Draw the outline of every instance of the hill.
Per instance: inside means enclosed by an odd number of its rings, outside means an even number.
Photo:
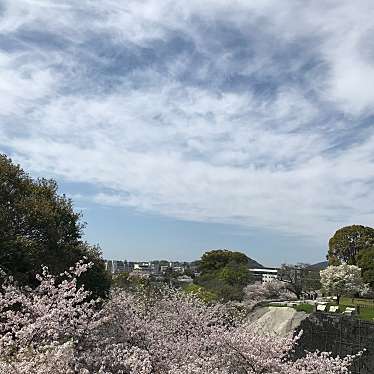
[[[328,266],[328,261],[322,261],[324,262],[320,262],[309,266],[309,268],[313,269],[318,270],[326,269]]]
[[[248,259],[248,264],[250,269],[260,268],[264,268],[264,266],[259,263],[251,258],[249,256]]]

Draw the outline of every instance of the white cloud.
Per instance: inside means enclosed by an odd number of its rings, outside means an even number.
[[[56,176],[67,180],[92,183],[103,191],[89,198],[100,204],[125,205],[174,217],[199,221],[229,222],[248,226],[270,228],[297,235],[330,234],[337,226],[355,222],[369,225],[374,219],[370,206],[374,199],[373,186],[374,174],[374,129],[366,127],[365,136],[353,141],[351,127],[363,132],[359,121],[374,109],[372,86],[374,49],[366,39],[373,27],[371,2],[316,2],[303,6],[297,1],[280,2],[226,1],[190,2],[178,3],[159,0],[118,2],[109,0],[101,2],[66,2],[34,1],[5,2],[6,8],[0,28],[0,35],[11,38],[11,43],[17,44],[17,51],[3,50],[0,55],[0,148],[10,148],[15,158],[32,171]],[[166,43],[179,33],[193,44],[193,50],[186,49],[174,55],[168,50],[159,56],[158,43]],[[142,63],[121,73],[121,63],[126,64],[128,56],[120,57],[121,49],[129,49],[138,59],[146,49],[152,49],[155,57],[142,57]],[[36,44],[28,37],[35,31],[48,33],[47,42],[53,45],[59,41],[65,43],[63,47]],[[223,25],[235,34],[226,41],[214,38],[214,34]],[[242,74],[244,82],[239,88],[226,82],[233,73]],[[116,59],[113,76],[107,77],[105,69]],[[259,93],[253,82],[257,79],[266,84]],[[182,76],[191,71],[198,83]],[[314,59],[316,68],[303,67]],[[237,52],[249,47],[244,58]],[[101,54],[100,49],[104,44],[110,50]],[[239,45],[232,44],[240,37]]]

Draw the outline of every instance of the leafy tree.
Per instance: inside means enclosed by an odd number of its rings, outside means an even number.
[[[212,250],[204,253],[199,263],[199,270],[202,272],[210,272],[221,269],[230,263],[233,263],[247,265],[249,260],[247,256],[240,252],[235,252],[227,250]]]
[[[207,290],[203,287],[196,284],[188,284],[190,285],[185,285],[183,288],[184,291],[188,293],[196,296],[200,299],[207,303],[212,302],[217,300],[217,295]]]
[[[329,249],[327,257],[330,265],[338,265],[342,263],[352,264],[353,265],[357,264],[357,256],[360,251],[370,248],[374,245],[374,229],[370,227],[366,227],[361,225],[353,225],[351,226],[347,226],[337,230],[333,237],[329,241]]]
[[[175,285],[177,282],[177,277],[181,275],[180,273],[175,271],[171,268],[166,268],[164,272],[164,281],[170,285]]]
[[[40,273],[42,265],[48,266],[52,273],[59,274],[85,256],[95,264],[81,279],[95,296],[106,296],[110,286],[110,278],[106,272],[99,248],[88,245],[82,238],[84,225],[81,221],[81,215],[73,210],[72,201],[64,195],[59,195],[57,183],[53,180],[48,180],[43,178],[34,180],[9,158],[4,155],[0,155],[0,266],[7,274],[12,275],[18,282],[35,287],[35,274]]]
[[[354,265],[343,264],[338,266],[330,266],[324,270],[321,270],[321,282],[324,290],[328,293],[336,295],[338,300],[338,305],[341,296],[352,296],[364,290],[365,290],[365,285],[362,279],[361,274],[361,269]]]
[[[230,286],[241,285],[246,285],[252,281],[252,276],[248,269],[247,265],[231,262],[217,272],[218,277],[224,282]]]
[[[202,286],[209,291],[217,295],[218,298],[224,301],[235,300],[242,300],[244,294],[242,289],[249,283],[253,282],[253,278],[248,267],[248,258],[245,254],[238,252],[233,252],[226,250],[212,250],[214,251],[206,252],[202,257],[199,266],[200,276],[195,279],[195,284]]]
[[[112,286],[116,288],[128,289],[131,283],[129,273],[127,272],[122,272],[112,276]]]
[[[357,257],[357,264],[361,269],[362,275],[364,282],[369,284],[372,289],[374,286],[374,246],[370,247],[371,248],[361,250],[358,254]]]

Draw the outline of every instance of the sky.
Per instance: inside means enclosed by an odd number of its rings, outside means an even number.
[[[0,0],[0,152],[5,153],[32,175],[57,179],[61,192],[72,198],[76,209],[81,211],[87,224],[85,238],[100,245],[106,258],[141,260],[163,258],[186,261],[197,259],[206,249],[225,248],[239,250],[266,265],[324,261],[329,239],[338,228],[351,224],[374,225],[374,1],[290,0],[188,0],[99,0]]]

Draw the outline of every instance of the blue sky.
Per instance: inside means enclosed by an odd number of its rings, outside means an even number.
[[[188,260],[198,258],[205,249],[225,247],[240,250],[269,266],[285,262],[314,262],[324,259],[328,239],[337,228],[351,223],[374,226],[374,3],[370,1],[236,0],[232,1],[106,0],[96,1],[0,0],[0,151],[8,154],[34,176],[51,176],[59,182],[60,190],[73,198],[76,208],[82,210],[87,225],[86,240],[102,245],[105,257],[137,259],[166,258]]]

